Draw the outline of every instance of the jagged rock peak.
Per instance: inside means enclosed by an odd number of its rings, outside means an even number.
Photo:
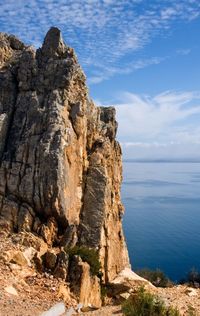
[[[51,28],[45,38],[43,46],[36,51],[32,48],[24,45],[19,41],[9,35],[2,35],[4,45],[0,45],[0,88],[0,226],[2,230],[20,232],[24,231],[33,232],[44,239],[50,248],[56,245],[60,247],[69,248],[76,245],[96,249],[101,262],[103,281],[110,282],[121,270],[130,265],[123,233],[121,220],[123,211],[120,195],[120,189],[122,178],[121,148],[115,138],[117,126],[114,108],[96,107],[89,97],[84,74],[76,59],[73,49],[65,45],[59,29]],[[65,276],[70,273],[67,265],[56,267],[54,273]],[[77,268],[88,275],[88,268],[77,258]],[[100,283],[96,279],[90,282],[91,287]]]
[[[27,46],[17,38],[13,35],[5,34],[7,33],[0,32],[0,65],[1,71],[3,67],[7,67],[8,66],[17,60],[19,55],[21,55],[22,52]]]
[[[43,55],[50,57],[56,57],[61,56],[65,54],[67,49],[66,45],[64,43],[61,32],[58,28],[54,27],[51,27],[47,33],[44,40],[42,47],[42,51]]]
[[[1,49],[3,47],[10,46],[12,49],[17,50],[21,50],[25,48],[26,47],[23,42],[19,40],[16,36],[12,35],[9,35],[5,33],[1,32],[0,33],[0,45]]]

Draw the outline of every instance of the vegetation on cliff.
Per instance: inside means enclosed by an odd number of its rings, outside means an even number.
[[[136,272],[137,274],[151,282],[151,283],[157,287],[165,287],[172,286],[173,284],[173,282],[166,276],[164,272],[158,269],[154,270],[149,269],[147,268],[143,268],[145,269],[137,270]]]
[[[101,264],[99,260],[98,252],[94,249],[90,249],[86,247],[82,246],[75,246],[75,247],[68,249],[66,249],[66,252],[69,256],[69,260],[72,261],[74,256],[80,256],[83,262],[87,262],[88,263],[90,267],[90,271],[92,275],[97,275],[95,276],[101,277]]]
[[[126,300],[122,306],[122,308],[124,315],[129,316],[178,316],[180,315],[177,309],[176,309],[172,307],[167,307],[162,300],[158,297],[152,294],[145,291],[144,288],[140,288],[138,292],[133,294]]]

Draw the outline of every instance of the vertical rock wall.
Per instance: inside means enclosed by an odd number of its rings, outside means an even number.
[[[93,102],[89,99],[84,75],[77,61],[74,51],[64,44],[60,32],[57,28],[51,28],[45,38],[42,48],[35,51],[34,48],[26,46],[13,36],[0,33],[0,184],[0,221],[1,229],[12,230],[16,232],[23,230],[32,231],[43,237],[47,243],[71,247],[77,244],[97,249],[101,260],[103,276],[106,282],[111,280],[123,269],[129,265],[128,256],[123,234],[121,221],[123,212],[120,196],[120,188],[122,175],[121,152],[120,146],[115,139],[117,127],[114,108],[96,107]]]

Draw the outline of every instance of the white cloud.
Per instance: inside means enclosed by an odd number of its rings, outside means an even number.
[[[200,94],[196,92],[165,92],[154,97],[146,96],[141,96],[131,93],[123,93],[122,98],[124,102],[116,106],[117,110],[117,118],[119,122],[119,139],[131,139],[135,141],[153,140],[156,138],[164,140],[166,139],[172,141],[176,135],[176,141],[178,136],[176,125],[179,124],[183,124],[179,128],[179,135],[182,128],[189,125],[190,120],[186,121],[193,115],[200,115],[200,105],[190,106],[191,102],[195,100],[200,100]]]
[[[191,128],[191,117],[195,115],[200,115],[200,92],[175,92],[167,91],[153,97],[151,97],[146,95],[142,96],[132,93],[123,93],[120,98],[124,101],[116,106],[117,112],[117,118],[120,124],[119,131],[119,137],[124,139],[127,138],[137,141],[144,140],[154,140],[155,138],[173,140],[175,136],[177,137],[178,133],[185,131],[185,127]],[[177,125],[179,124],[178,131],[177,133]],[[194,125],[192,130],[194,130],[196,126]],[[198,137],[200,138],[200,133]]]
[[[172,155],[172,151],[179,152],[179,155],[186,154],[186,152],[190,152],[192,154],[197,153],[197,149],[198,147],[200,157],[200,128],[199,124],[200,118],[200,92],[196,91],[174,92],[176,91],[166,91],[155,96],[144,95],[143,96],[128,92],[122,93],[116,106],[117,114],[117,120],[119,124],[118,133],[118,139],[122,142],[124,150],[137,156],[140,154],[145,155],[150,155],[151,151],[157,154],[167,155],[168,150]]]

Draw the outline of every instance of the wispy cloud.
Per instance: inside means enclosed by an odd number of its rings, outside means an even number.
[[[189,21],[197,18],[200,14],[200,4],[198,0],[165,0],[161,1],[127,0],[120,0],[116,1],[112,0],[67,0],[41,0],[19,1],[12,0],[0,1],[1,6],[0,21],[1,31],[14,32],[24,40],[37,46],[40,45],[45,34],[50,26],[55,25],[61,28],[67,43],[75,48],[82,64],[87,71],[92,70],[94,73],[90,75],[91,82],[97,82],[115,74],[117,71],[127,73],[120,65],[122,58],[131,52],[136,52],[141,49],[155,37],[173,26],[174,21]],[[132,61],[141,68],[146,66],[145,62],[140,65],[138,60]],[[155,62],[150,57],[150,64]],[[95,72],[100,72],[100,75],[95,75]],[[99,69],[99,63],[101,66],[101,72]],[[134,66],[131,71],[135,71]]]
[[[128,93],[128,92],[121,94],[119,102],[116,106],[117,112],[117,118],[119,122],[119,128],[118,137],[122,142],[138,144],[145,144],[149,143],[151,144],[182,143],[191,142],[200,144],[200,129],[199,125],[200,113],[200,92],[196,91],[177,92],[171,91],[167,91],[153,97],[146,95],[141,96],[133,93]]]
[[[179,55],[187,55],[191,53],[191,49],[187,48],[188,49],[179,49],[175,52]]]
[[[121,143],[123,147],[128,148],[142,148],[147,149],[152,148],[150,149],[155,148],[166,147],[170,144],[166,143],[150,142],[123,142]]]
[[[94,84],[99,83],[107,79],[108,79],[116,74],[127,74],[132,73],[140,69],[142,69],[152,65],[156,65],[167,59],[168,59],[168,55],[167,57],[154,57],[147,59],[139,59],[135,61],[129,62],[128,64],[124,64],[123,67],[111,67],[113,66],[104,67],[99,65],[99,70],[93,71],[93,76],[89,76],[88,80],[89,84]]]
[[[170,56],[158,57],[153,57],[146,59],[137,59],[130,62],[128,64],[124,63],[123,66],[115,66],[117,67],[111,66],[107,66],[99,64],[96,63],[96,69],[92,71],[92,75],[88,76],[88,83],[91,84],[95,84],[100,83],[105,80],[107,80],[115,75],[128,74],[132,73],[140,69],[142,69],[153,65],[157,65],[169,59],[171,59],[179,55],[185,56],[191,53],[191,49],[177,49],[175,53]]]
[[[196,157],[200,158],[200,91],[165,91],[161,93],[153,96],[149,95],[140,95],[128,92],[123,92],[119,94],[111,104],[115,106],[117,114],[118,128],[118,137],[123,149],[124,158],[132,158],[136,159],[145,158],[192,158]],[[95,100],[98,105],[105,105],[99,100]]]

